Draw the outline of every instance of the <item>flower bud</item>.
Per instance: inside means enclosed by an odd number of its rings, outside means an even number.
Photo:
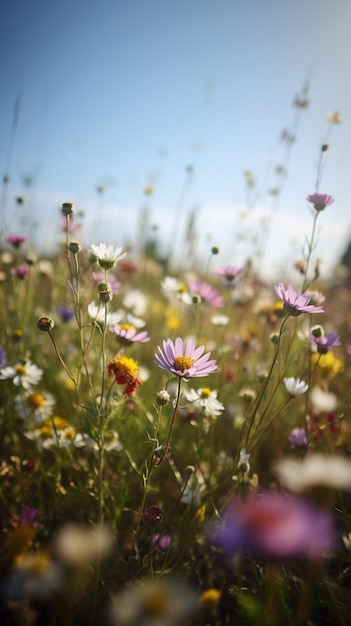
[[[61,210],[63,214],[67,216],[71,216],[74,212],[74,207],[73,203],[67,202],[66,202],[62,204],[62,206]]]
[[[110,302],[113,298],[113,295],[111,291],[107,289],[108,290],[99,290],[99,300],[104,303],[106,304]]]
[[[81,250],[81,246],[79,242],[75,242],[71,241],[68,247],[70,251],[72,254],[76,254]]]
[[[161,521],[162,521],[163,515],[163,510],[157,505],[151,505],[144,509],[144,516],[147,521],[153,525]]]
[[[47,332],[51,330],[54,326],[54,320],[51,318],[46,316],[42,316],[37,322],[37,326],[40,331]]]
[[[170,399],[170,395],[165,389],[157,392],[156,397],[156,401],[159,406],[165,406],[169,403]]]

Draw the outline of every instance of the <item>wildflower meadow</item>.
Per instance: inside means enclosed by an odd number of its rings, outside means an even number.
[[[323,190],[324,159],[330,145],[321,143],[316,180],[300,197],[310,215],[311,232],[301,234],[304,255],[291,268],[291,278],[269,283],[258,271],[259,248],[246,258],[237,258],[234,244],[231,265],[222,263],[220,246],[210,248],[204,262],[193,262],[184,240],[184,256],[161,255],[147,232],[133,243],[94,241],[85,246],[79,235],[84,216],[77,215],[74,204],[63,197],[61,208],[50,207],[60,235],[58,246],[48,255],[35,249],[28,234],[8,225],[1,237],[0,271],[1,307],[0,352],[0,464],[1,484],[0,617],[2,625],[97,626],[267,626],[350,625],[351,555],[351,432],[349,395],[351,368],[351,290],[347,271],[330,280],[321,273],[316,227],[339,200]],[[335,112],[329,124],[337,125],[341,120]],[[253,179],[245,172],[249,188]]]

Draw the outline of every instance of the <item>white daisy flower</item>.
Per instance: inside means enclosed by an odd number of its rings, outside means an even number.
[[[0,370],[0,380],[12,379],[14,385],[21,386],[25,389],[29,390],[31,386],[39,383],[41,379],[44,371],[40,369],[34,364],[29,360],[24,360],[19,362],[13,367],[7,367]]]
[[[192,295],[188,291],[187,287],[180,281],[176,277],[166,276],[161,283],[161,288],[164,294],[170,299],[174,298],[178,299],[187,304],[191,304],[193,300]]]
[[[15,402],[16,410],[20,418],[25,420],[30,417],[34,417],[35,421],[39,423],[43,421],[52,415],[54,406],[56,402],[53,395],[46,391],[29,391],[21,395],[17,395],[15,398]]]
[[[289,378],[284,378],[284,382],[287,392],[292,396],[299,396],[304,394],[308,390],[309,386],[308,384],[298,378],[291,377]]]
[[[205,387],[197,390],[192,389],[184,392],[185,398],[195,406],[202,409],[206,417],[218,417],[225,408],[223,404],[217,400],[217,391],[211,391],[211,389]]]
[[[275,470],[281,483],[289,489],[296,492],[300,492],[313,487],[322,487],[351,490],[351,461],[339,455],[334,455],[330,456],[318,453],[308,454],[301,462],[294,459],[283,459],[276,464]]]
[[[321,387],[316,386],[311,390],[310,397],[310,401],[312,402],[313,406],[317,411],[329,413],[333,411],[337,408],[338,400],[337,396],[333,393],[328,391],[324,391]]]
[[[88,314],[92,319],[100,324],[105,324],[105,307],[97,304],[93,302],[88,305]],[[120,323],[123,318],[123,311],[114,312],[108,311],[107,314],[106,321],[108,326],[112,326]]]
[[[123,247],[115,247],[112,245],[108,245],[105,243],[98,244],[92,244],[90,249],[92,253],[97,259],[98,263],[102,269],[110,269],[115,266],[117,262],[125,257],[127,255],[123,251]]]

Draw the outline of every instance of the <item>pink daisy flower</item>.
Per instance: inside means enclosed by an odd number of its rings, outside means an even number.
[[[139,331],[133,325],[127,324],[123,324],[119,325],[117,324],[109,329],[116,337],[118,341],[125,344],[134,343],[144,343],[150,341],[147,331]]]
[[[216,289],[212,287],[209,283],[198,280],[193,280],[189,282],[189,287],[190,291],[193,296],[199,296],[202,300],[215,307],[218,308],[222,307],[223,303],[223,298]]]
[[[330,195],[321,193],[313,193],[315,194],[311,194],[306,197],[307,201],[313,204],[316,211],[321,211],[325,209],[325,207],[330,205],[334,202],[334,198]]]
[[[240,275],[244,270],[244,268],[242,267],[236,267],[228,265],[229,266],[222,266],[218,268],[215,270],[218,275],[223,276],[228,283],[233,283],[236,277]]]
[[[163,342],[163,350],[158,346],[154,362],[157,366],[174,374],[180,377],[188,378],[205,376],[218,370],[216,360],[209,360],[211,353],[203,354],[206,347],[202,346],[195,348],[195,342],[190,338],[186,345],[179,336],[174,343],[170,338]]]
[[[275,285],[275,290],[278,296],[284,302],[284,310],[287,315],[297,316],[303,313],[323,313],[325,308],[308,304],[311,298],[307,294],[298,295],[294,288],[289,284],[286,290],[282,283]]]

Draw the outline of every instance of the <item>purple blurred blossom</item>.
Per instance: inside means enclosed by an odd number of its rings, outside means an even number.
[[[23,243],[27,241],[27,238],[23,236],[10,234],[6,238],[5,236],[5,241],[10,244],[15,248],[18,249]]]
[[[5,349],[0,346],[0,369],[3,369],[7,367],[8,363],[7,354],[5,350]]]
[[[29,268],[25,265],[21,265],[19,266],[11,269],[11,274],[15,276],[20,279],[24,279],[29,273]]]
[[[57,311],[60,316],[62,320],[62,321],[66,322],[70,321],[73,318],[74,314],[74,313],[68,309],[62,306],[58,306]]]
[[[334,198],[330,195],[321,193],[315,193],[311,194],[306,197],[307,201],[313,204],[316,211],[321,211],[325,209],[325,207],[330,205],[334,202]]]
[[[292,449],[296,447],[302,447],[307,446],[307,437],[306,432],[304,428],[296,427],[291,431],[291,432],[288,438],[289,441]]]
[[[207,530],[208,540],[232,556],[244,552],[252,552],[256,557],[269,560],[304,559],[312,559],[326,557],[332,554],[336,540],[334,520],[329,512],[316,509],[302,498],[298,498],[275,492],[264,492],[260,494],[251,494],[246,499],[234,498],[229,506],[223,525],[219,526],[217,522],[210,525]]]
[[[310,339],[312,348],[313,348],[321,354],[326,354],[330,350],[337,346],[340,346],[340,338],[336,332],[332,332],[326,336],[317,337],[311,334]]]
[[[11,521],[11,527],[29,526],[35,528],[39,527],[39,523],[36,521],[40,514],[40,511],[27,505],[25,505],[21,510],[19,514],[16,518]]]

